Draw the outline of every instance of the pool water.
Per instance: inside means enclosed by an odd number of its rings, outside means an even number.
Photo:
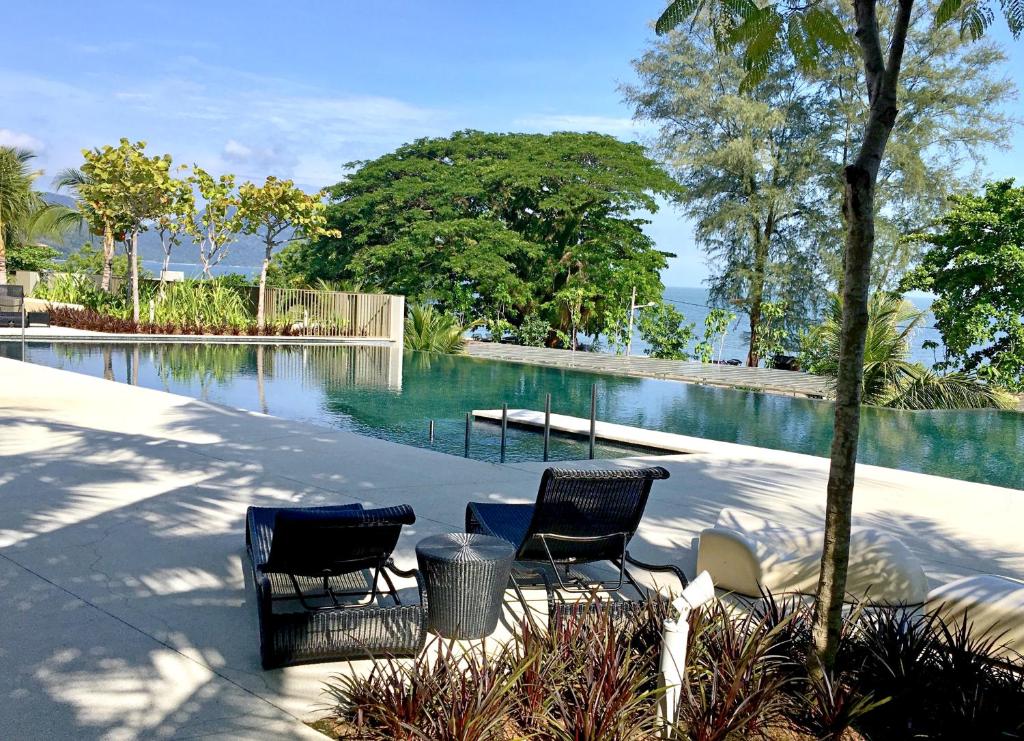
[[[27,347],[28,361],[315,424],[325,425],[457,455],[464,454],[465,414],[472,409],[514,408],[543,409],[545,393],[552,393],[554,412],[588,418],[592,383],[597,385],[599,420],[736,443],[827,456],[832,434],[832,406],[828,402],[685,384],[673,381],[602,375],[455,356],[404,352],[386,347],[163,344],[30,343]],[[1016,488],[1024,488],[1024,413],[988,411],[943,411],[911,412],[865,407],[861,419],[860,462]],[[541,460],[542,438],[537,431],[509,428],[506,461]],[[470,457],[496,462],[499,457],[499,427],[481,422],[473,425]],[[587,457],[586,440],[552,436],[551,460],[576,460]],[[635,449],[598,443],[599,458],[636,454]],[[0,343],[4,355],[21,359],[20,344]],[[435,423],[434,441],[428,439],[429,420]]]

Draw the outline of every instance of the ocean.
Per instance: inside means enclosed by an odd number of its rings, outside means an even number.
[[[693,322],[698,336],[702,338],[705,320],[710,310],[707,289],[700,287],[666,287],[662,297],[685,315],[687,323]],[[921,327],[915,332],[911,342],[911,360],[921,363],[928,367],[941,358],[941,336],[934,326],[934,317],[929,311]],[[749,330],[746,316],[740,316],[729,325],[723,346],[722,360],[735,359],[745,360],[747,356],[747,341],[745,336]],[[919,309],[926,310],[930,307],[933,298],[924,294],[908,294],[906,298]],[[632,352],[640,356],[649,348],[639,336],[638,332],[634,331]],[[935,351],[924,349],[920,345],[929,340],[939,343],[940,348]],[[799,349],[794,347],[789,350],[794,353]]]

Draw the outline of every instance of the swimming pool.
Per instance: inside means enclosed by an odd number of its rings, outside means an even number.
[[[603,375],[454,356],[399,351],[386,347],[195,344],[145,344],[29,343],[28,361],[306,422],[330,426],[462,456],[467,411],[500,407],[542,409],[546,392],[553,395],[553,412],[589,417],[591,384],[598,384],[598,419],[705,438],[818,455],[828,455],[832,428],[832,405],[826,402],[649,379]],[[866,463],[1024,489],[1024,413],[985,411],[945,411],[911,412],[865,407],[862,417],[860,460]],[[509,429],[508,461],[541,460],[541,436],[534,431]],[[470,457],[496,462],[499,455],[499,435],[496,426],[480,422],[474,425]],[[552,461],[586,458],[586,440],[552,438]],[[612,445],[598,445],[599,457],[635,454],[635,450]],[[3,353],[20,359],[20,345],[5,342]],[[434,441],[428,439],[428,421],[435,420]]]

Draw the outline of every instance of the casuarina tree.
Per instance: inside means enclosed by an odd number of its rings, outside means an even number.
[[[835,12],[829,4],[817,0],[796,4],[775,0],[760,4],[753,0],[673,0],[657,21],[656,32],[663,33],[694,19],[710,22],[722,54],[738,48],[742,53],[743,87],[752,89],[763,82],[779,59],[790,54],[802,70],[814,72],[829,55],[854,47],[860,56],[866,102],[860,133],[851,142],[852,155],[843,171],[843,213],[845,232],[842,284],[843,314],[821,568],[816,594],[809,668],[816,676],[833,666],[840,638],[842,609],[848,570],[853,497],[860,416],[864,349],[867,326],[873,249],[875,242],[876,185],[888,142],[899,115],[899,83],[908,34],[913,21],[915,0],[895,0],[891,4],[872,0],[852,0],[852,16]],[[936,25],[958,22],[963,35],[976,39],[982,37],[996,16],[995,3],[984,0],[944,0],[933,13]],[[1024,0],[1001,0],[998,6],[1016,38],[1024,28]]]

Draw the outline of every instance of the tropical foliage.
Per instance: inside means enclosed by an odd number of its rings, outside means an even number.
[[[660,35],[686,24],[710,22],[719,54],[738,53],[744,74],[739,88],[750,90],[771,78],[774,65],[790,56],[803,74],[813,79],[829,60],[853,55],[858,76],[863,75],[862,83],[854,89],[862,101],[858,117],[846,132],[841,176],[844,241],[841,284],[845,311],[842,321],[822,555],[807,670],[819,679],[834,668],[842,637],[842,613],[849,561],[849,535],[852,525],[853,496],[859,434],[863,366],[861,361],[866,337],[877,215],[886,205],[877,201],[879,180],[889,143],[908,97],[900,88],[901,75],[913,69],[906,54],[911,31],[921,14],[915,11],[914,0],[901,0],[896,6],[872,0],[852,0],[852,13],[845,25],[833,8],[823,3],[794,4],[775,0],[760,4],[751,0],[672,0],[655,24]],[[997,16],[995,1],[945,0],[924,14],[937,27],[958,21],[962,37],[981,38]],[[1015,38],[1024,30],[1024,0],[1002,0],[998,9]],[[941,76],[940,96],[962,84],[959,75]]]
[[[1015,391],[1024,391],[1024,187],[1013,188],[1013,180],[987,184],[983,194],[956,196],[934,232],[917,236],[919,240],[929,245],[919,267],[904,282],[904,287],[932,292],[938,295],[932,306],[947,354],[939,369],[961,366],[970,372]]]
[[[782,44],[765,63],[768,72],[757,85],[748,84],[743,48],[723,49],[721,26],[687,22],[656,41],[634,65],[640,81],[624,89],[637,117],[659,126],[653,150],[667,162],[683,187],[679,200],[696,224],[696,242],[709,258],[711,295],[720,304],[730,301],[751,319],[750,350],[756,350],[760,302],[768,299],[786,301],[786,326],[791,331],[817,313],[829,285],[839,285],[842,269],[842,225],[834,209],[841,198],[842,170],[850,161],[856,128],[866,115],[864,75],[854,51],[838,35],[839,53],[822,54],[812,70]],[[987,146],[1005,146],[1011,123],[1001,104],[1014,87],[998,70],[1007,59],[996,43],[973,43],[948,26],[937,26],[928,13],[917,13],[909,28],[899,86],[901,124],[895,129],[876,183],[878,202],[872,281],[877,288],[891,289],[919,256],[920,246],[901,237],[934,219],[948,193],[964,188]],[[849,3],[825,2],[814,7],[836,14],[838,30],[851,23]],[[809,12],[808,26],[820,33],[824,12]],[[794,19],[794,32],[805,33],[801,19]],[[933,11],[940,0],[928,0]]]
[[[693,323],[686,323],[685,315],[667,302],[661,301],[653,307],[643,309],[638,320],[638,329],[641,337],[648,344],[647,356],[663,359],[686,359],[690,357],[687,349],[690,343],[696,336]]]
[[[879,292],[873,295],[869,304],[869,318],[865,343],[863,381],[863,403],[905,409],[964,408],[1010,408],[1013,400],[1006,394],[969,373],[953,372],[941,375],[908,360],[911,341],[927,313],[916,309],[897,294]],[[802,363],[810,372],[833,377],[837,376],[842,313],[842,300],[837,294],[832,294],[826,320],[803,338]]]
[[[31,169],[31,162],[35,155],[27,150],[0,146],[0,284],[6,283],[8,271],[22,269],[36,269],[49,263],[54,255],[38,242],[43,239],[60,239],[74,223],[66,208],[46,203],[38,192],[33,189],[33,182],[43,173]]]
[[[297,239],[307,239],[323,237],[341,237],[340,231],[326,229],[323,193],[307,194],[296,186],[291,180],[280,180],[270,175],[261,187],[248,182],[239,187],[237,212],[235,217],[240,230],[245,233],[257,234],[263,239],[265,250],[260,272],[256,320],[258,325],[263,326],[265,322],[265,301],[268,272],[274,250],[280,246]]]
[[[465,329],[455,316],[444,313],[433,306],[425,304],[411,306],[404,326],[404,345],[405,349],[439,353],[458,353],[465,347]]]
[[[316,240],[289,256],[290,265],[310,278],[354,278],[368,288],[403,294],[414,300],[430,300],[468,322],[480,319],[518,327],[526,316],[537,315],[561,333],[563,344],[572,344],[576,331],[594,336],[604,332],[612,312],[627,306],[633,286],[642,303],[661,297],[660,271],[667,261],[641,229],[645,221],[636,214],[657,210],[656,195],[675,192],[675,182],[638,146],[597,134],[558,133],[550,135],[499,134],[465,131],[446,138],[418,140],[370,162],[355,163],[352,176],[332,188],[327,223],[343,235]]]
[[[9,272],[24,271],[30,271],[41,272],[55,269],[57,265],[55,259],[61,255],[60,251],[43,243],[23,243],[19,245],[8,245],[6,251],[7,263],[6,267]]]
[[[672,724],[675,738],[702,741],[755,738],[800,741],[845,739],[851,728],[871,738],[1016,738],[1024,731],[1019,708],[1024,699],[1024,667],[1002,664],[997,640],[977,639],[934,618],[897,608],[858,609],[847,615],[836,669],[815,680],[804,671],[811,608],[796,600],[777,601],[769,595],[763,613],[734,611],[719,603],[691,614],[690,643],[678,715]],[[415,661],[379,660],[367,674],[350,673],[332,678],[326,690],[336,703],[331,716],[317,726],[336,738],[469,741],[508,741],[531,738],[571,741],[651,741],[664,736],[657,709],[664,689],[656,682],[664,605],[652,603],[637,611],[586,610],[561,616],[546,633],[526,623],[515,642],[500,649],[462,648],[438,639]]]

